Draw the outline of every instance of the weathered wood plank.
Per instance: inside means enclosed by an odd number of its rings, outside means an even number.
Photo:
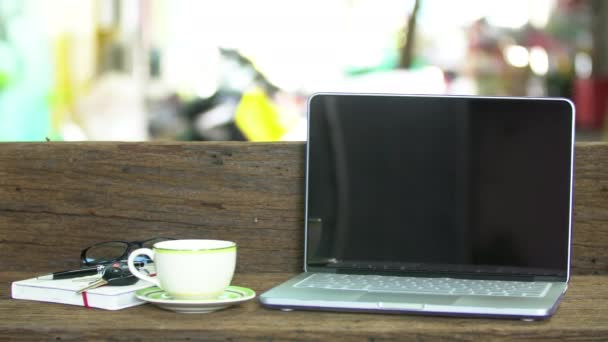
[[[577,143],[575,151],[575,185],[572,254],[572,272],[579,274],[608,274],[608,143]]]
[[[608,337],[608,276],[574,276],[569,289],[555,316],[546,321],[530,322],[506,320],[434,317],[426,316],[296,311],[287,313],[263,308],[254,300],[232,308],[205,315],[180,315],[148,305],[112,312],[57,304],[1,299],[0,304],[0,317],[11,318],[0,320],[0,340],[36,340],[40,339],[70,341],[75,340],[176,340],[330,340],[366,341],[393,340],[405,341],[436,340],[463,341],[501,341],[524,340],[547,341],[590,340],[605,341]],[[260,293],[291,276],[291,274],[261,274],[238,274],[234,283],[252,288]],[[0,272],[0,283],[6,284],[11,280],[24,278],[32,275],[22,272]]]
[[[190,143],[82,143],[14,144],[0,144],[0,248],[3,269],[59,269],[77,264],[80,250],[94,242],[109,240],[134,240],[160,236],[183,238],[213,238],[235,240],[239,246],[239,272],[290,272],[301,266],[303,226],[303,178],[304,144]]]
[[[54,143],[0,143],[0,265],[7,270],[53,270],[75,266],[81,249],[95,242],[114,239],[133,240],[159,236],[171,236],[179,238],[214,238],[235,240],[239,245],[238,272],[298,272],[302,265],[304,162],[304,143],[183,142],[109,143]],[[573,274],[608,274],[608,143],[580,143],[576,148],[575,207],[573,245]]]

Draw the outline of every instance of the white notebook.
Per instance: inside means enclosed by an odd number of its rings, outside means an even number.
[[[12,282],[12,298],[38,301],[58,303],[110,310],[118,310],[147,303],[135,297],[135,291],[155,285],[148,282],[141,280],[132,285],[122,286],[104,286],[84,292],[80,294],[76,292],[83,288],[91,281],[98,279],[98,276],[88,276],[79,278],[56,280],[43,280],[35,278]]]

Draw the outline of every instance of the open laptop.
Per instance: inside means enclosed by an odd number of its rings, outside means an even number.
[[[574,108],[570,100],[554,98],[530,98],[392,95],[323,93],[312,96],[308,103],[308,135],[306,173],[305,238],[304,272],[262,294],[259,301],[265,306],[287,310],[302,309],[506,317],[526,319],[542,319],[553,315],[566,290],[569,280],[573,179]]]

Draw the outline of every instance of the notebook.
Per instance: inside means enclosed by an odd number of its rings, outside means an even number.
[[[33,278],[13,282],[11,288],[11,297],[14,299],[20,299],[64,304],[111,310],[118,310],[148,303],[145,301],[141,300],[136,297],[135,292],[142,289],[148,288],[154,286],[151,283],[141,280],[132,285],[122,286],[105,286],[89,290],[82,293],[76,292],[91,282],[100,278],[97,276],[87,276],[83,277],[70,279],[52,280]]]
[[[262,294],[259,301],[266,307],[288,310],[300,309],[497,317],[525,319],[543,319],[553,315],[565,293],[569,283],[573,184],[574,107],[569,100],[558,98],[535,98],[319,93],[308,100],[308,129],[306,176],[304,272]]]

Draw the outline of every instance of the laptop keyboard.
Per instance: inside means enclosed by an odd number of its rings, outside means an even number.
[[[552,284],[544,282],[531,282],[463,279],[443,278],[404,277],[390,276],[362,275],[335,274],[315,273],[294,285],[293,287],[367,291],[372,292],[383,292],[417,294],[462,295],[496,296],[511,297],[544,297]]]

